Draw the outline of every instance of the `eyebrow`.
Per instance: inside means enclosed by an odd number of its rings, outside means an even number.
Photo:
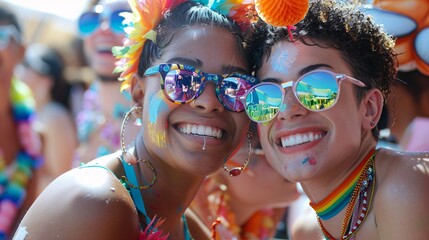
[[[223,65],[222,68],[222,73],[227,74],[233,73],[237,73],[248,74],[248,71],[245,71],[247,70],[241,67],[230,65]]]
[[[328,68],[333,69],[333,67],[327,64],[313,64],[315,65],[310,65],[302,69],[298,72],[299,76],[299,77],[307,73],[323,67],[324,67]]]
[[[181,64],[195,67],[196,68],[201,68],[203,64],[201,60],[199,59],[191,59],[179,57],[175,57],[168,60],[167,63]]]
[[[199,59],[191,59],[179,57],[175,57],[168,60],[167,63],[181,64],[195,67],[196,68],[201,69],[203,66],[203,62]],[[222,65],[222,74],[239,73],[248,74],[248,71],[245,69],[241,67],[230,65]]]
[[[315,65],[310,65],[302,69],[298,72],[298,78],[304,75],[305,74],[315,70],[323,67],[333,69],[333,67],[327,64],[313,64]],[[261,82],[271,82],[280,84],[284,82],[280,79],[278,78],[264,78],[266,79],[262,79]]]

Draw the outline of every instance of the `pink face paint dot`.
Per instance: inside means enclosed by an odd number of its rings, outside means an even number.
[[[316,159],[312,158],[311,157],[308,161],[311,166],[312,164],[312,166],[316,165],[317,162]]]

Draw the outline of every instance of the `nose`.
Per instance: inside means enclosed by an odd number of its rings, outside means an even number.
[[[198,109],[199,111],[206,112],[210,112],[214,111],[218,112],[222,112],[224,111],[224,107],[223,106],[219,101],[216,95],[216,89],[215,84],[211,82],[206,82],[208,83],[205,83],[203,87],[204,87],[203,91],[200,96],[192,101],[191,107]]]
[[[107,31],[111,30],[110,29],[109,23],[109,19],[105,18],[100,18],[100,24],[99,22],[100,26],[99,29],[104,32]]]
[[[285,87],[285,94],[283,103],[279,110],[279,115],[278,117],[282,120],[290,120],[302,117],[308,113],[308,110],[301,105],[298,101],[298,100],[294,94],[291,87],[287,87],[286,89]]]

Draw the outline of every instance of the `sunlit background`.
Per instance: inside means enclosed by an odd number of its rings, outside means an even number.
[[[19,20],[23,30],[23,36],[26,44],[37,43],[44,43],[60,49],[67,58],[65,59],[69,68],[68,73],[73,74],[82,73],[74,70],[73,67],[81,64],[81,57],[78,53],[80,52],[77,31],[77,19],[82,12],[88,9],[91,0],[0,0],[0,3],[14,11]],[[72,76],[69,78],[81,78],[81,76]]]

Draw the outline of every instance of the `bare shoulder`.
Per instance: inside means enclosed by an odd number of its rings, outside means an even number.
[[[377,177],[379,177],[379,181],[385,186],[401,184],[399,186],[427,184],[429,176],[429,152],[404,152],[387,149],[379,149],[376,158],[376,163]]]
[[[427,205],[429,202],[429,153],[422,153],[402,152],[383,149],[378,151],[376,159],[376,191],[374,201],[374,209],[377,226],[377,231],[381,239],[427,239],[429,232],[427,225],[429,221],[429,209]]]
[[[59,235],[61,239],[138,239],[139,229],[139,224],[136,210],[132,200],[127,191],[113,173],[103,166],[91,165],[87,167],[77,168],[63,174],[55,180],[43,191],[30,208],[20,224],[20,229],[24,229],[28,233],[26,239],[56,239]]]

